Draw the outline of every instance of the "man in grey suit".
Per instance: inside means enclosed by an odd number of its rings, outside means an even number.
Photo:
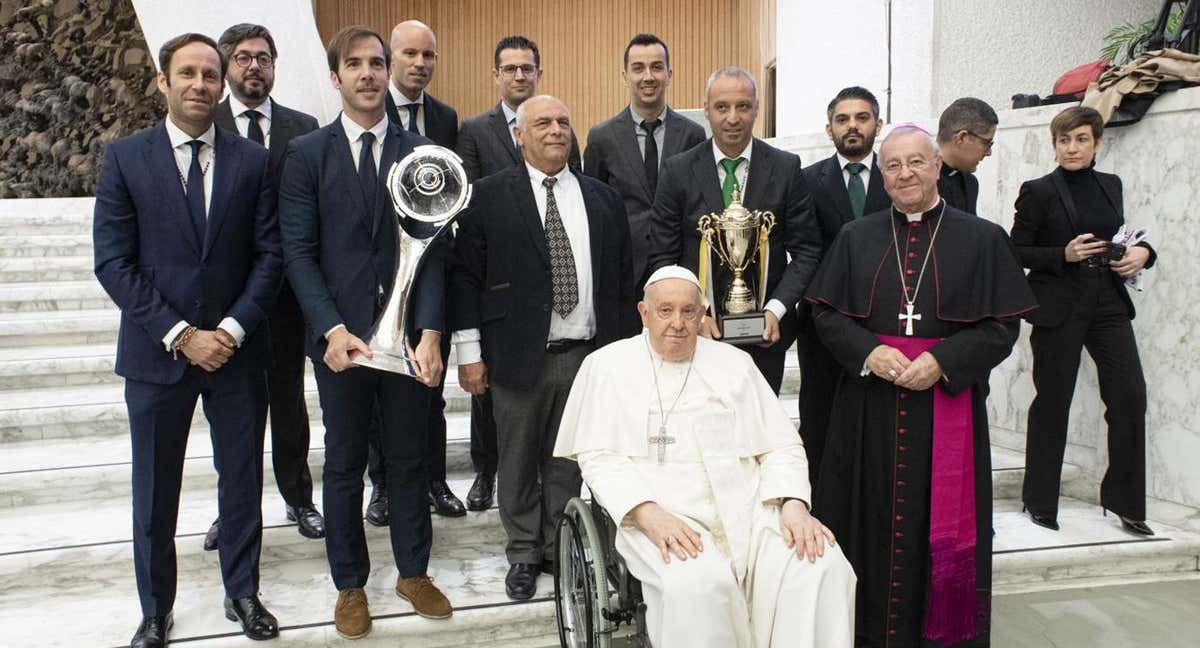
[[[633,277],[637,285],[643,281],[650,249],[650,224],[653,200],[662,161],[703,142],[706,134],[701,126],[670,109],[666,103],[666,91],[673,77],[667,45],[654,34],[637,34],[625,47],[622,77],[630,92],[630,105],[610,119],[595,126],[589,131],[584,158],[584,172],[608,184],[620,194],[624,202],[632,241]]]

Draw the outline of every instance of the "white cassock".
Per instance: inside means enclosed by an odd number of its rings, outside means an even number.
[[[665,362],[650,350],[645,334],[611,344],[589,355],[578,372],[559,429],[554,455],[576,459],[592,494],[620,524],[615,546],[641,584],[647,608],[647,631],[654,648],[806,648],[851,647],[856,577],[838,546],[826,546],[825,555],[812,564],[787,547],[780,530],[779,502],[789,497],[811,502],[805,454],[797,433],[779,401],[746,353],[729,345],[699,338],[689,378],[688,363]],[[683,519],[701,535],[704,549],[698,558],[664,563],[658,548],[625,517],[635,506],[651,500]],[[665,446],[664,462],[659,463],[659,446],[648,441],[658,434],[662,418],[654,381],[656,371],[671,443]]]

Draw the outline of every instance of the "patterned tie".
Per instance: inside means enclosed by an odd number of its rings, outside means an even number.
[[[206,215],[204,181],[204,174],[199,161],[199,156],[203,142],[199,140],[193,140],[189,142],[192,152],[192,157],[186,183],[186,194],[188,210],[198,238],[203,244],[206,230]]]
[[[545,232],[551,263],[553,303],[554,311],[564,318],[575,309],[579,301],[577,276],[571,245],[558,209],[553,188],[558,179],[554,177],[547,177],[541,182],[546,190]]]
[[[265,146],[265,136],[258,120],[264,116],[259,111],[251,109],[242,113],[249,118],[249,122],[247,138],[256,143]]]
[[[726,158],[722,160],[720,164],[725,171],[725,178],[722,187],[722,191],[724,206],[728,207],[731,202],[733,189],[737,188],[741,192],[736,175],[736,170],[744,158]],[[745,199],[744,194],[741,199],[744,204]]]
[[[417,119],[418,111],[421,105],[418,103],[411,103],[406,105],[409,115],[407,130],[418,135],[421,134],[417,126]]]
[[[360,137],[361,147],[358,168],[359,179],[364,198],[367,213],[373,221],[375,213],[375,206],[376,186],[378,182],[378,174],[373,153],[373,146],[376,137],[371,131],[364,131]]]
[[[658,176],[658,146],[654,136],[655,130],[662,124],[658,119],[652,120],[644,120],[640,126],[646,131],[646,137],[644,151],[644,166],[649,185],[651,195],[655,194]]]
[[[858,218],[862,216],[865,207],[866,195],[865,187],[862,179],[860,173],[866,169],[866,165],[856,162],[848,163],[845,167],[849,174],[849,180],[847,189],[854,217]]]

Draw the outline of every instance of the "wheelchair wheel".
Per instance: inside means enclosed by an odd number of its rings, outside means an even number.
[[[555,580],[556,614],[561,645],[565,648],[609,648],[612,629],[606,613],[609,606],[609,589],[605,571],[606,553],[587,503],[575,497],[567,505],[558,523],[557,540],[557,557],[558,573]]]

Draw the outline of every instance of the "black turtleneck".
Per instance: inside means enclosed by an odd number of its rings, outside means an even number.
[[[1076,209],[1078,233],[1091,233],[1098,239],[1111,240],[1123,222],[1114,207],[1109,201],[1099,182],[1093,169],[1090,167],[1074,171],[1062,169],[1063,175]]]

